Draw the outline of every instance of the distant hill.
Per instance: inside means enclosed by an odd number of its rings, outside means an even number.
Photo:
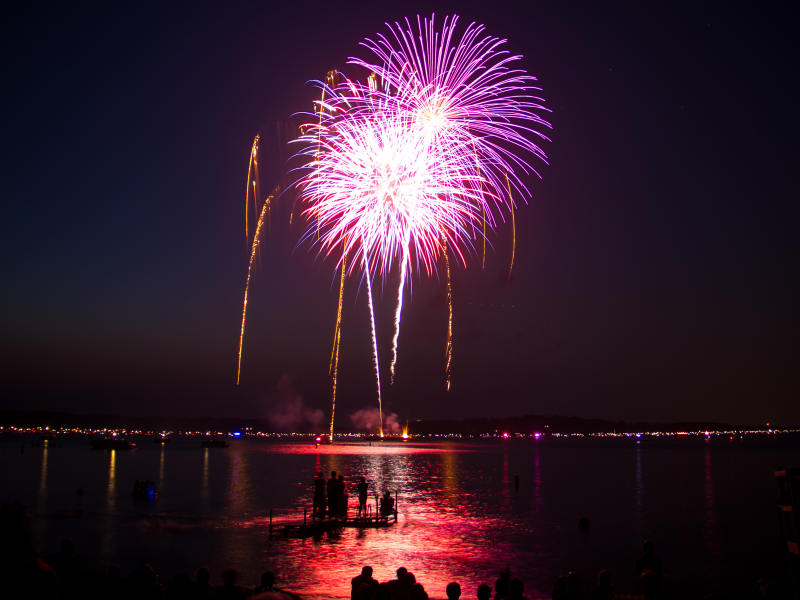
[[[477,435],[498,433],[521,434],[541,433],[582,434],[605,432],[632,433],[655,431],[667,432],[745,429],[763,429],[755,427],[735,427],[731,424],[710,422],[637,423],[552,415],[526,415],[502,419],[426,420],[410,423],[410,433],[424,435],[441,434]],[[169,416],[138,417],[115,415],[78,415],[60,412],[0,410],[0,427],[38,427],[90,429],[120,429],[150,431],[215,431],[227,432],[249,428],[254,431],[282,433],[265,420],[257,419],[217,418],[209,417],[193,418]],[[337,427],[337,433],[350,433],[350,429]]]

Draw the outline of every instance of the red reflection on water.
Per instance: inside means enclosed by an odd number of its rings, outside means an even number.
[[[399,523],[388,528],[363,530],[347,528],[306,539],[268,538],[262,550],[266,569],[274,563],[276,571],[292,574],[292,581],[284,583],[306,598],[350,598],[349,582],[364,565],[371,565],[380,581],[393,580],[397,567],[404,566],[414,573],[432,598],[442,598],[447,584],[457,576],[467,597],[486,580],[487,566],[514,562],[512,551],[496,540],[508,541],[518,523],[497,514],[496,508],[476,500],[474,489],[480,489],[493,472],[480,469],[465,470],[460,463],[460,455],[482,451],[454,443],[432,445],[417,443],[377,444],[353,443],[327,445],[316,448],[311,444],[271,444],[263,451],[277,454],[316,455],[305,471],[293,474],[302,481],[303,495],[291,506],[273,510],[273,524],[302,521],[305,509],[309,523],[312,504],[311,481],[315,473],[336,470],[344,474],[347,487],[349,515],[354,515],[357,504],[356,481],[363,475],[370,484],[370,505],[375,506],[374,495],[388,491],[398,494]],[[260,507],[243,505],[239,507],[254,517],[242,519],[235,525],[243,530],[268,532],[269,518]],[[495,482],[502,484],[504,502],[511,503],[508,449],[503,449],[503,477]],[[535,486],[541,485],[538,472]]]
[[[378,442],[370,445],[364,442],[339,442],[332,444],[316,445],[312,443],[305,444],[291,443],[276,443],[265,447],[269,453],[288,454],[312,454],[336,456],[341,455],[366,455],[405,454],[425,454],[449,452],[476,452],[476,449],[458,448],[451,445],[404,442],[395,443],[391,442]]]

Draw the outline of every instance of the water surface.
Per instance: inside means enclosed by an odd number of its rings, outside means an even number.
[[[480,583],[492,583],[502,567],[508,567],[525,582],[528,598],[548,598],[557,575],[579,571],[590,590],[600,569],[609,569],[618,591],[635,591],[633,564],[645,539],[653,539],[672,597],[701,598],[715,590],[735,597],[751,597],[757,578],[783,579],[775,506],[777,486],[773,472],[778,467],[800,466],[800,443],[790,436],[759,436],[744,439],[566,439],[374,444],[352,443],[315,448],[313,443],[253,438],[230,441],[229,449],[202,449],[198,438],[178,437],[164,447],[139,437],[137,451],[91,451],[84,436],[61,436],[55,446],[29,447],[36,438],[5,434],[0,440],[0,501],[20,500],[30,505],[37,547],[43,556],[56,551],[63,537],[72,537],[85,568],[119,564],[125,573],[148,562],[164,580],[207,564],[217,582],[223,568],[238,568],[244,585],[256,585],[263,570],[275,571],[285,587],[314,598],[348,598],[350,580],[364,564],[371,564],[379,581],[390,579],[399,565],[411,570],[433,598],[443,598],[447,582],[459,581],[468,599]],[[345,473],[353,509],[356,477],[364,475],[376,490],[399,492],[399,524],[379,531],[347,529],[304,540],[269,539],[269,508],[277,519],[302,519],[303,507],[311,511],[311,483],[317,471]],[[153,479],[160,495],[153,501],[136,501],[129,495],[135,479]],[[53,518],[54,512],[84,510],[83,517]],[[581,515],[590,518],[590,531],[580,531],[575,525]],[[21,454],[20,441],[29,444]]]

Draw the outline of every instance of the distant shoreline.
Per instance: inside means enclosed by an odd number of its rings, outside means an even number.
[[[409,434],[414,439],[468,438],[539,437],[577,437],[594,436],[609,437],[715,435],[733,435],[800,432],[800,426],[738,426],[715,422],[631,423],[560,416],[526,415],[507,419],[478,419],[417,421],[409,424]],[[235,431],[247,436],[315,435],[322,428],[292,432],[276,430],[267,420],[201,417],[197,418],[167,416],[163,417],[135,417],[118,415],[80,415],[58,412],[0,410],[0,431],[42,433],[48,431],[59,433],[122,433],[127,435],[194,434],[233,435]],[[335,436],[343,441],[357,439],[368,432],[336,427]]]

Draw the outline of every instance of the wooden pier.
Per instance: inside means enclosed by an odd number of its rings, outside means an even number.
[[[320,535],[326,532],[333,531],[344,528],[373,529],[383,528],[395,525],[398,520],[397,496],[395,494],[395,503],[393,512],[386,516],[381,515],[378,510],[378,504],[376,499],[375,513],[368,511],[366,515],[353,517],[347,516],[347,510],[344,517],[319,519],[308,517],[308,510],[304,509],[302,521],[273,523],[273,510],[270,508],[269,537],[299,538],[303,539]]]

